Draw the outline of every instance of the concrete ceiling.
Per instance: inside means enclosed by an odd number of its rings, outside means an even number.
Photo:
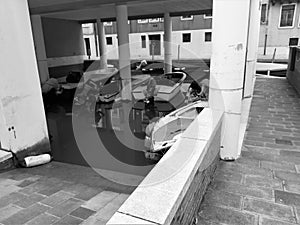
[[[108,21],[115,20],[116,15],[115,10],[115,4],[127,4],[128,8],[128,15],[130,19],[153,17],[158,17],[163,16],[163,13],[170,12],[171,16],[175,16],[191,14],[201,14],[212,11],[212,0],[138,0],[140,1],[134,0],[28,0],[31,15],[38,14],[47,17],[66,19],[81,21],[92,21],[100,17],[104,21]]]

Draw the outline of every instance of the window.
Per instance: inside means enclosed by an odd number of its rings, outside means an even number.
[[[193,16],[191,15],[187,15],[189,16],[181,16],[181,20],[193,20]]]
[[[298,46],[298,42],[299,38],[290,38],[289,41],[289,46]]]
[[[160,18],[152,18],[154,19],[149,19],[149,23],[156,23],[160,22]]]
[[[212,36],[212,32],[205,32],[205,42],[211,42]]]
[[[146,37],[147,36],[143,35],[141,37],[142,44],[142,48],[146,48]]]
[[[293,27],[294,23],[294,20],[296,8],[296,4],[284,4],[281,6],[280,21],[279,27],[283,28],[286,27]]]
[[[183,33],[182,36],[182,42],[191,42],[191,33]]]
[[[88,38],[84,38],[86,50],[86,54],[89,56],[91,56],[90,40],[89,38]]]
[[[261,7],[261,24],[266,24],[267,22],[267,6],[269,5],[265,4],[262,4]]]
[[[212,12],[208,12],[210,13],[206,13],[202,16],[204,16],[204,19],[211,19],[212,17]]]
[[[113,45],[113,42],[112,37],[106,37],[106,41],[107,45]]]
[[[148,19],[140,19],[136,22],[138,22],[138,24],[143,24],[148,23]]]
[[[93,26],[90,22],[89,24],[82,24],[82,26],[83,34],[88,35],[93,34],[94,30],[93,31]]]
[[[104,22],[103,25],[106,26],[112,26],[112,22]]]

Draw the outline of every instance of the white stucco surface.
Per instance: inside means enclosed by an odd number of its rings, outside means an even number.
[[[286,70],[287,68],[287,64],[270,63],[257,63],[256,66],[256,70],[259,71],[271,71],[282,70]]]
[[[0,137],[3,148],[10,149],[15,152],[32,146],[49,137],[48,136],[45,115],[43,105],[37,64],[34,47],[27,1],[21,0],[0,0],[0,50],[0,66],[1,70],[0,95],[0,115],[2,126],[0,126]]]

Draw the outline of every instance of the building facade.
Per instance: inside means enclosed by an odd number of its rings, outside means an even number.
[[[195,59],[199,58],[206,59],[210,58],[211,54],[211,34],[212,18],[211,14],[206,14],[202,15],[194,15],[188,16],[172,17],[172,55],[173,59]],[[129,35],[130,43],[130,53],[132,59],[157,59],[162,60],[164,55],[164,46],[163,41],[164,29],[163,18],[153,18],[147,19],[132,20],[128,21],[130,33]],[[116,22],[104,22],[105,29],[108,59],[118,59],[117,42],[117,31]],[[87,24],[82,24],[85,43],[85,48],[86,54],[94,58],[98,56],[97,48],[98,42],[95,33],[97,33],[95,25],[91,23]]]
[[[261,0],[261,22],[258,54],[259,58],[266,58],[287,59],[290,45],[298,45],[300,33],[300,3],[295,0],[288,1],[270,0]],[[172,47],[173,59],[197,59],[195,58],[208,59],[211,57],[211,34],[212,14],[207,15],[198,15],[179,17],[172,17],[173,28],[172,39]],[[143,58],[148,59],[162,59],[164,54],[163,43],[163,18],[154,18],[150,19],[129,20],[131,51],[132,59],[139,59]],[[85,51],[88,56],[88,51],[92,58],[98,57],[97,46],[97,39],[95,35],[96,31],[94,24],[83,24],[83,30],[85,42]],[[105,22],[105,27],[108,55],[108,59],[118,59],[117,47],[116,22]]]
[[[300,27],[300,3],[297,1],[289,1],[267,0],[263,0],[261,6],[261,25],[260,29],[259,52],[259,57],[273,57],[274,53],[276,58],[288,59],[289,46],[299,45]]]

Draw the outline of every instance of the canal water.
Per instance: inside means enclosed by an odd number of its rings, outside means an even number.
[[[144,152],[146,149],[144,145],[145,134],[145,130],[149,122],[149,118],[156,117],[161,117],[176,109],[171,104],[164,102],[156,102],[150,108],[146,107],[143,101],[133,103],[129,102],[107,103],[96,103],[94,112],[84,109],[86,108],[78,109],[74,108],[72,104],[74,93],[65,93],[47,109],[47,119],[51,143],[53,158],[57,161],[75,164],[137,175],[144,176],[152,169],[156,162],[145,158]]]
[[[161,102],[155,102],[154,106],[150,109],[151,116],[149,116],[149,109],[145,106],[143,101],[133,103],[129,102],[96,104],[92,110],[78,109],[73,109],[73,101],[75,93],[74,89],[64,90],[63,94],[50,102],[46,107],[46,114],[53,156],[54,160],[62,162],[75,164],[124,173],[142,176],[146,176],[153,167],[156,162],[145,158],[144,152],[146,149],[144,145],[145,130],[149,122],[149,117],[153,117],[153,113],[157,117],[161,117],[181,106],[173,107],[171,103]],[[194,66],[189,69],[189,73],[196,71],[195,76],[205,78],[206,73],[198,74],[204,69]]]

